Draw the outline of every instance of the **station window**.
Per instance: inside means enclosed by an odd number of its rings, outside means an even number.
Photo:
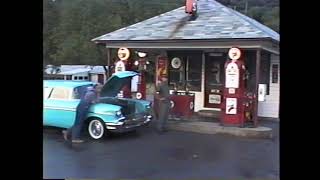
[[[263,50],[261,54],[260,73],[260,83],[263,84],[267,84],[267,95],[269,95],[270,88],[269,83],[270,85],[270,68],[271,62],[270,64],[271,59],[270,59],[271,57],[270,53],[268,53],[264,51]]]
[[[244,51],[246,70],[247,68],[247,73],[248,79],[246,83],[246,88],[251,92],[255,92],[256,74],[256,51],[252,50]],[[267,95],[271,94],[270,93],[270,53],[263,51],[261,53],[260,65],[259,82],[261,84],[266,84],[267,86]]]
[[[187,52],[183,51],[170,51],[168,52],[169,66],[169,84],[171,89],[175,88],[176,86],[178,90],[186,90],[187,88],[192,91],[201,91],[201,83],[202,61],[202,52],[200,51],[191,51]]]

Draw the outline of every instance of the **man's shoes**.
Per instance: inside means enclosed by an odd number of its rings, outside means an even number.
[[[68,131],[64,130],[62,131],[63,135],[65,141],[68,141],[67,132]]]
[[[84,141],[79,139],[76,139],[72,140],[72,143],[83,143]]]

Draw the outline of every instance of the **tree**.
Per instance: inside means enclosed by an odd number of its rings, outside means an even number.
[[[99,36],[144,20],[179,7],[184,6],[185,0],[150,0],[146,1],[142,0],[43,0],[43,52],[44,64],[52,64],[56,65],[65,64],[105,64],[106,56],[104,51],[104,47],[96,45],[90,40]],[[237,10],[243,11],[245,8],[245,2],[248,1],[248,15],[253,18],[277,31],[279,30],[279,0],[218,0],[223,4],[227,6],[237,6]],[[112,53],[114,58],[116,53]]]
[[[279,7],[273,7],[271,11],[267,11],[262,18],[262,20],[265,24],[267,26],[278,32],[279,32]]]

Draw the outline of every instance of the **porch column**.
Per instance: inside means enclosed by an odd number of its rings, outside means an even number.
[[[111,74],[110,75],[110,71],[111,67],[110,69],[111,61],[111,53],[110,48],[105,49],[107,50],[107,62],[108,70],[106,74],[108,80],[108,78],[109,78]]]
[[[254,113],[253,115],[254,127],[257,127],[258,125],[258,90],[260,79],[260,69],[261,53],[261,49],[257,49],[256,54],[256,77],[255,88],[254,97],[255,95],[254,104]]]

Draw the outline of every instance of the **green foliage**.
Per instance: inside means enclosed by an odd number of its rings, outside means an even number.
[[[233,9],[235,8],[238,11],[252,18],[265,25],[269,27],[275,31],[279,32],[279,0],[216,0],[219,2]],[[247,3],[247,12],[245,8]]]
[[[184,6],[184,0],[150,0],[146,1],[142,0],[43,0],[43,50],[44,64],[52,64],[56,65],[63,64],[105,64],[106,56],[103,47],[99,47],[90,40],[107,33],[152,17],[179,7]],[[253,17],[262,23],[272,28],[277,31],[279,30],[279,0],[248,0],[248,10],[247,15]],[[239,11],[243,13],[245,9],[245,0],[217,0],[227,6],[232,7],[236,6]]]

